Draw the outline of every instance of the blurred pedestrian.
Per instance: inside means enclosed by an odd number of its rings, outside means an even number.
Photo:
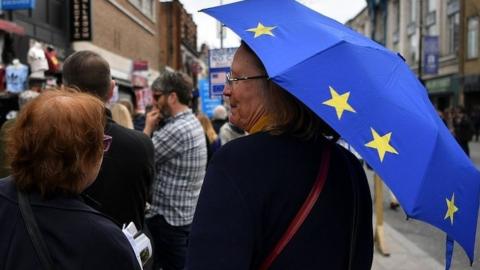
[[[10,169],[6,161],[5,147],[6,131],[14,125],[18,112],[15,112],[14,117],[6,121],[2,126],[0,130],[0,178],[7,177],[10,173]],[[38,97],[39,93],[31,90],[27,90],[22,92],[18,95],[19,110],[21,110],[27,103],[31,101],[35,98]]]
[[[227,122],[221,127],[219,134],[220,139],[221,141],[221,145],[223,145],[233,140],[244,136],[247,135],[247,132],[231,123]]]
[[[214,109],[211,122],[216,133],[219,134],[220,132],[220,128],[228,121],[227,118],[227,116],[228,118],[226,109],[223,105],[219,105],[214,108]]]
[[[127,99],[120,99],[117,103],[124,105],[128,110],[129,114],[133,120],[134,114],[135,116],[134,109],[133,105],[131,101]]]
[[[370,269],[373,255],[372,206],[368,183],[362,167],[356,157],[342,147],[329,140],[325,136],[335,139],[339,136],[324,122],[302,103],[268,78],[265,68],[253,51],[243,41],[234,57],[224,90],[224,96],[229,98],[231,106],[229,121],[241,128],[248,131],[250,135],[235,140],[225,145],[215,154],[208,168],[192,226],[187,261],[187,269],[262,269],[267,258],[273,258],[281,238],[290,239],[286,247],[273,262],[272,269]],[[305,221],[296,233],[287,229],[296,215],[302,216],[307,215]],[[314,185],[319,186],[325,185],[316,202],[306,199],[309,193],[315,194]],[[303,204],[315,203],[310,213],[298,211]]]
[[[133,129],[133,123],[130,112],[129,112],[127,107],[122,104],[118,103],[116,103],[111,106],[112,120],[116,122],[118,124],[129,129]]]
[[[475,140],[477,142],[479,141],[480,127],[480,108],[478,105],[474,107],[472,114],[472,121],[474,126],[474,130]]]
[[[93,96],[71,90],[63,91],[54,90],[45,92],[22,109],[15,123],[7,132],[7,150],[11,165],[12,176],[0,180],[0,240],[0,269],[140,269],[141,269],[130,245],[123,233],[109,218],[86,205],[80,197],[80,193],[93,183],[99,171],[104,153],[109,147],[112,138],[104,135],[105,117],[105,109],[103,103]],[[42,241],[44,245],[35,244]]]
[[[143,133],[123,127],[112,120],[111,112],[106,110],[107,123],[105,129],[105,133],[114,138],[110,150],[106,155],[97,179],[84,193],[94,200],[87,201],[92,207],[111,217],[121,225],[133,221],[138,229],[144,229],[145,208],[154,174],[153,147],[151,140]],[[64,84],[92,94],[105,103],[109,100],[113,93],[115,81],[111,79],[110,67],[107,61],[97,53],[90,51],[77,51],[66,59],[63,66],[63,74]]]
[[[164,270],[184,269],[186,248],[191,224],[205,173],[207,158],[207,152],[204,132],[201,125],[188,106],[191,100],[191,91],[192,87],[188,84],[180,73],[174,73],[166,71],[154,81],[151,87],[155,106],[147,115],[144,133],[151,137],[155,148],[155,160],[156,174],[153,186],[153,195],[151,207],[147,222],[153,236],[155,246],[154,253],[155,270],[160,267]],[[160,120],[164,123],[160,129],[156,130]]]
[[[204,114],[200,113],[198,115],[197,113],[197,118],[200,122],[205,133],[206,140],[207,146],[207,163],[208,163],[213,155],[221,146],[221,141],[214,129],[210,121]]]
[[[454,134],[457,141],[467,155],[470,156],[469,145],[468,146],[469,141],[473,138],[474,132],[473,124],[466,113],[465,108],[459,107],[456,111],[453,121]]]

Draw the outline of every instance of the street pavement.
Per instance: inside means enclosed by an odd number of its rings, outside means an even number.
[[[444,261],[445,255],[445,233],[437,229],[432,226],[416,220],[407,220],[405,214],[401,209],[393,210],[389,209],[390,199],[388,188],[384,188],[384,222],[385,244],[391,256],[385,257],[375,248],[372,270],[425,270],[444,269],[445,265]],[[480,243],[480,226],[477,226],[477,240],[475,252],[475,262],[471,267],[468,258],[458,244],[455,244],[454,254],[451,270],[465,270],[480,269]],[[480,170],[480,142],[470,143],[471,159]],[[373,172],[366,170],[372,193],[373,191]]]

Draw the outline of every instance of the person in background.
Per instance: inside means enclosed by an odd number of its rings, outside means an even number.
[[[202,126],[205,133],[207,145],[207,163],[208,163],[213,155],[221,146],[221,141],[214,129],[210,121],[204,114],[200,113],[198,115],[197,113],[197,118],[200,122]]]
[[[248,134],[247,132],[240,128],[229,122],[226,122],[221,128],[219,134],[219,136],[221,141],[221,145],[224,145],[229,142],[233,140],[244,136]]]
[[[312,111],[288,92],[270,80],[262,63],[251,49],[243,41],[234,57],[224,90],[224,96],[229,98],[231,107],[229,121],[251,134],[223,145],[210,162],[200,196],[191,230],[187,260],[187,269],[232,270],[259,269],[284,234],[316,183],[324,183],[324,187],[306,220],[273,263],[270,269],[371,269],[373,255],[372,204],[368,183],[363,169],[357,158],[348,151],[334,142],[338,135]]]
[[[105,133],[114,138],[110,150],[106,154],[96,182],[83,193],[90,199],[86,202],[94,208],[116,220],[120,227],[133,221],[139,230],[144,229],[145,207],[150,194],[150,190],[154,175],[154,167],[153,146],[150,138],[140,132],[123,127],[112,120],[110,110],[105,110],[107,121],[105,128]],[[105,104],[111,98],[116,82],[111,78],[110,67],[107,61],[97,53],[90,51],[77,51],[66,59],[63,66],[63,76],[64,84],[94,95]]]
[[[220,128],[228,121],[227,116],[227,112],[226,108],[222,105],[219,105],[214,108],[214,109],[211,122],[216,133],[219,134],[220,132]]]
[[[133,119],[134,115],[134,108],[132,102],[127,99],[120,99],[117,103],[124,105],[128,110],[129,113],[132,119]]]
[[[456,109],[455,114],[453,120],[453,126],[454,134],[455,138],[466,154],[466,155],[470,157],[469,145],[468,144],[470,140],[472,140],[474,133],[474,129],[473,124],[467,114],[464,108],[460,107]]]
[[[130,112],[129,112],[127,107],[122,104],[118,103],[116,103],[112,105],[110,109],[112,114],[112,119],[118,124],[129,129],[133,129],[133,123]]]
[[[72,88],[60,91],[54,90],[45,92],[25,106],[21,111],[14,124],[7,132],[7,152],[10,159],[12,176],[0,180],[0,240],[0,269],[78,269],[141,269],[128,240],[111,219],[86,205],[79,195],[95,181],[103,160],[104,152],[108,152],[112,137],[103,135],[106,122],[104,103],[89,94],[75,92]],[[42,262],[27,230],[30,226],[24,219],[24,210],[20,210],[18,197],[25,198],[26,204],[31,206],[34,220],[39,228],[39,236],[46,244],[46,253],[54,265],[47,268]]]
[[[151,87],[155,106],[147,115],[144,133],[151,137],[155,148],[155,160],[156,174],[153,186],[153,195],[150,212],[147,217],[147,223],[154,239],[154,269],[173,270],[184,269],[185,256],[190,228],[205,173],[207,161],[207,153],[205,136],[201,125],[188,106],[191,99],[191,87],[180,73],[174,73],[166,71],[154,81]],[[157,130],[158,125],[160,121],[164,124]]]
[[[2,126],[0,130],[0,178],[7,177],[10,173],[10,169],[6,161],[5,151],[5,147],[6,131],[14,125],[18,112],[15,111],[11,118],[5,122]],[[20,110],[29,102],[35,98],[39,96],[39,93],[31,90],[27,90],[20,93],[18,97],[19,109]]]

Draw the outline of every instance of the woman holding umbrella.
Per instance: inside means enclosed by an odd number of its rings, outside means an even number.
[[[373,249],[371,198],[367,181],[361,165],[354,156],[334,142],[338,137],[332,129],[296,98],[270,80],[262,63],[252,50],[243,42],[234,57],[231,70],[227,77],[224,94],[230,100],[231,110],[228,121],[252,134],[229,143],[220,149],[210,163],[201,193],[191,231],[187,261],[187,269],[371,269]]]

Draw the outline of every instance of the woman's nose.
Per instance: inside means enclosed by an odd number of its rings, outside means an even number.
[[[231,94],[231,86],[227,83],[225,83],[223,91],[223,95],[226,97],[229,97]]]

